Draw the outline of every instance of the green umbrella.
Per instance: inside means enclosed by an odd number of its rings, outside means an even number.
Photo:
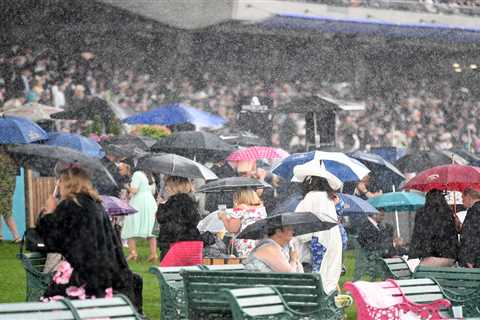
[[[397,235],[400,236],[399,221],[398,215],[398,211],[412,211],[424,206],[425,204],[425,197],[417,193],[409,192],[392,192],[368,199],[368,202],[374,207],[378,209],[382,208],[386,212],[394,212],[395,216]]]
[[[389,193],[385,193],[385,194],[368,199],[368,202],[374,207],[378,209],[383,208],[385,212],[404,211],[412,211],[424,206],[425,204],[425,197],[417,193],[409,192],[393,192]]]

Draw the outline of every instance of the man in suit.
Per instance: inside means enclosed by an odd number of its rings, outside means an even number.
[[[397,239],[393,239],[388,229],[382,224],[385,214],[383,209],[380,209],[378,214],[370,215],[361,223],[357,240],[358,242],[358,246],[355,269],[354,280],[355,281],[359,280],[363,275],[368,275],[372,280],[383,277],[381,265],[379,263],[379,258],[387,257],[391,257],[395,251],[396,247],[401,245],[401,241]]]
[[[480,238],[478,235],[480,228],[480,191],[472,189],[466,189],[462,194],[463,205],[468,208],[460,235],[460,248],[458,257],[459,265],[470,268],[476,268],[480,267]]]

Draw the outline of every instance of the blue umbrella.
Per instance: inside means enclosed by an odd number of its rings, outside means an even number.
[[[219,116],[178,103],[166,105],[147,112],[142,113],[125,118],[123,121],[128,124],[147,124],[151,125],[155,124],[166,125],[174,125],[188,123],[200,126],[209,127],[217,127],[226,123],[226,120]]]
[[[62,133],[58,132],[56,133],[50,133],[46,144],[54,146],[58,146],[73,149],[81,152],[89,156],[99,158],[103,158],[105,155],[105,153],[100,145],[94,141],[81,135],[69,133]]]
[[[364,215],[375,214],[379,211],[366,201],[358,197],[351,195],[340,193],[339,196],[344,202],[344,207],[341,215],[344,216]],[[293,212],[304,197],[299,194],[294,194],[286,200],[279,204],[272,213],[272,215],[278,214],[284,212]]]
[[[311,151],[312,152],[299,153],[293,154],[284,159],[272,169],[272,173],[282,177],[288,181],[291,181],[293,174],[293,170],[295,166],[300,165],[315,159],[322,160],[327,170],[338,178],[343,182],[354,181],[358,181],[368,174],[370,171],[366,166],[355,159],[349,157],[343,153],[337,152]]]
[[[375,177],[375,181],[379,188],[385,192],[391,191],[395,188],[398,189],[400,184],[405,180],[405,176],[391,163],[380,156],[376,154],[359,151],[356,151],[348,154],[349,156],[358,160],[366,166],[373,172]]]
[[[425,204],[425,197],[417,193],[411,192],[392,192],[368,199],[368,202],[377,209],[382,208],[387,212],[402,211],[412,211],[424,206]]]
[[[3,114],[0,118],[0,144],[26,144],[37,141],[44,140],[48,139],[48,134],[40,127],[35,123],[27,119],[19,117],[9,116],[3,116]]]

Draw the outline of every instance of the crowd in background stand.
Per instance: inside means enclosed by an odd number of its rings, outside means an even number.
[[[50,49],[38,52],[29,47],[15,46],[0,54],[0,102],[5,108],[30,102],[36,102],[72,110],[90,96],[98,96],[115,105],[126,115],[145,111],[169,102],[183,102],[208,111],[215,112],[229,120],[229,126],[234,126],[237,119],[239,101],[246,97],[267,96],[273,101],[273,129],[272,144],[294,152],[305,140],[305,122],[302,114],[275,114],[275,108],[293,98],[312,95],[317,93],[340,97],[347,100],[353,98],[351,85],[347,83],[340,88],[336,85],[311,80],[273,81],[260,80],[240,73],[229,72],[228,76],[205,73],[199,78],[164,79],[136,70],[135,66],[116,67],[110,62],[100,61],[92,52],[83,52],[69,58],[60,55]],[[340,113],[337,120],[337,143],[341,150],[386,146],[406,147],[421,149],[425,148],[446,149],[454,146],[471,148],[475,151],[480,151],[479,124],[476,116],[480,107],[480,103],[466,88],[458,89],[446,81],[423,81],[419,84],[404,79],[401,85],[387,92],[375,95],[370,94],[365,98],[366,110],[360,112]]]

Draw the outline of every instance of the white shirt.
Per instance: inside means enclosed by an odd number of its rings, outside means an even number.
[[[64,93],[60,90],[59,90],[58,86],[54,85],[51,89],[52,90],[53,106],[57,108],[63,108],[65,105],[66,104],[65,97]]]

